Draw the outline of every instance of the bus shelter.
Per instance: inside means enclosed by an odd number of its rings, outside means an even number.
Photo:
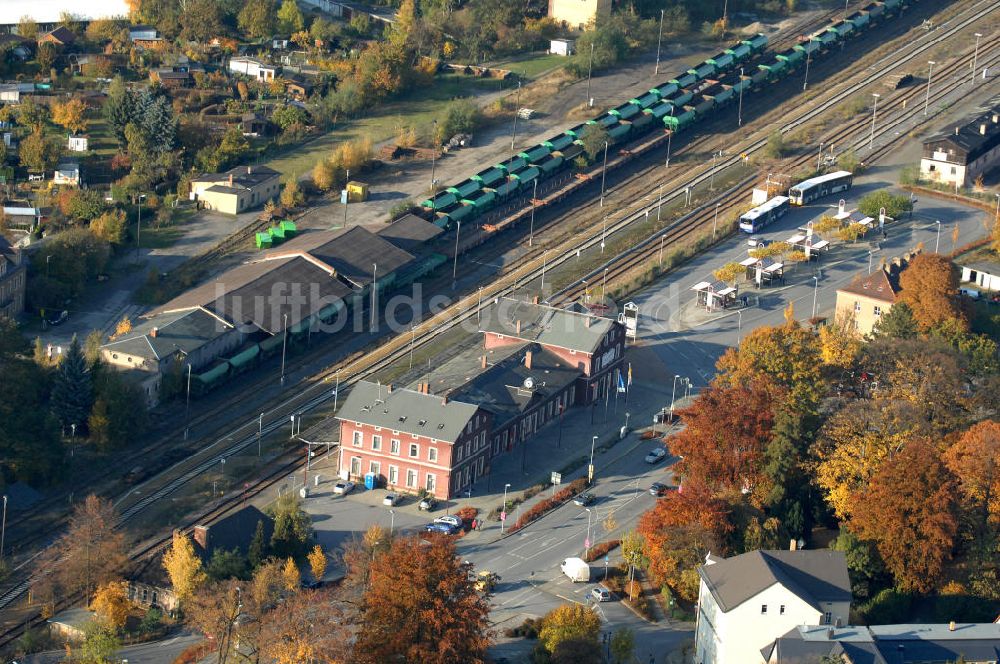
[[[720,281],[709,282],[703,281],[694,285],[691,289],[697,293],[697,304],[709,311],[713,311],[720,308],[725,309],[737,302],[738,289]]]
[[[759,287],[776,283],[784,283],[783,269],[784,267],[783,263],[776,261],[769,257],[759,258],[750,257],[740,262],[746,271],[746,279],[753,282]]]
[[[807,259],[810,260],[818,259],[818,252],[828,250],[830,246],[829,242],[820,238],[815,234],[811,228],[801,229],[795,234],[785,241],[794,248],[801,250],[805,253]]]

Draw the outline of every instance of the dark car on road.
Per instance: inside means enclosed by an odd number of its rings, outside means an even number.
[[[655,482],[650,486],[649,490],[649,494],[655,497],[659,497],[665,495],[670,491],[676,488],[660,482]]]
[[[578,495],[573,501],[576,505],[583,507],[587,506],[591,504],[596,501],[596,496],[592,493],[587,492]]]
[[[428,524],[424,527],[425,532],[442,534],[447,535],[456,535],[461,529],[449,523],[437,522],[432,523]]]

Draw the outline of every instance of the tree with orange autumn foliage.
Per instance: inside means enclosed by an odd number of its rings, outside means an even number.
[[[675,472],[684,478],[685,483],[692,482],[705,487],[715,495],[731,495],[746,492],[753,494],[762,484],[762,459],[765,446],[770,437],[774,421],[773,398],[774,386],[766,380],[758,379],[746,384],[723,386],[713,384],[699,394],[693,403],[678,413],[687,426],[669,441],[670,450],[675,455],[683,457],[675,466]]]
[[[338,601],[331,590],[304,590],[287,597],[279,607],[267,613],[261,623],[261,637],[263,661],[272,661],[276,664],[340,664],[351,661],[349,649],[351,630],[344,602]]]
[[[976,522],[980,537],[988,537],[991,530],[1000,525],[1000,423],[989,419],[979,423],[966,430],[956,442],[943,455],[946,464],[958,480],[958,487]]]
[[[391,548],[372,562],[369,587],[362,596],[360,624],[351,661],[361,664],[377,664],[393,661],[420,662],[424,664],[479,664],[486,661],[486,653],[491,641],[488,600],[475,590],[471,565],[458,558],[453,540],[447,537],[431,537],[426,545],[420,537],[394,538]]]
[[[939,254],[921,254],[912,259],[907,267],[900,273],[899,284],[901,289],[898,300],[908,304],[921,331],[926,332],[948,320],[960,320],[966,330],[969,325],[962,315],[957,296],[959,277],[957,268],[951,260]]]
[[[704,562],[706,553],[724,554],[722,539],[728,527],[728,512],[724,503],[713,497],[704,487],[693,484],[685,484],[680,492],[671,492],[656,502],[655,506],[640,517],[638,531],[645,543],[644,553],[649,562],[648,573],[655,584],[668,586],[680,597],[689,601],[697,600],[699,582],[696,567]]]
[[[855,501],[854,513],[848,528],[861,539],[872,541],[894,577],[898,588],[907,592],[928,593],[936,587],[942,576],[945,561],[950,557],[958,527],[955,480],[932,445],[926,440],[914,440],[881,466],[869,485]]]

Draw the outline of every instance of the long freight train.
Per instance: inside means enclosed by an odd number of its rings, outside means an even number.
[[[763,33],[739,42],[688,70],[678,77],[665,82],[587,122],[574,127],[445,189],[421,203],[424,216],[443,228],[450,228],[456,222],[469,222],[482,217],[497,206],[517,200],[546,180],[572,167],[574,160],[584,152],[581,137],[587,125],[597,125],[606,130],[610,146],[624,145],[655,131],[684,132],[710,114],[735,102],[741,95],[760,90],[805,65],[807,61],[866,30],[897,15],[911,0],[878,0],[802,39],[789,49],[777,54],[765,53],[769,39]]]

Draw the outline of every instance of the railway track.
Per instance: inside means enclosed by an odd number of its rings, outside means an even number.
[[[301,392],[283,400],[276,406],[265,411],[266,431],[274,431],[287,421],[288,414],[307,412],[334,398],[332,384],[335,376],[342,376],[340,396],[359,380],[399,361],[409,352],[409,335],[401,335],[369,353],[356,353],[353,357],[337,366],[319,373],[306,381]],[[148,506],[180,489],[201,473],[215,465],[218,459],[245,449],[256,441],[258,420],[254,418],[227,436],[218,438],[209,445],[211,455],[169,482],[135,501],[123,501],[121,506],[122,524],[126,524]],[[464,297],[449,309],[420,323],[417,327],[421,345],[428,343],[475,315],[480,309],[476,293]],[[515,292],[518,283],[524,284],[540,275],[543,261],[540,250],[518,265],[503,271],[493,283],[483,289],[483,301]],[[600,244],[602,233],[593,233],[581,241],[576,239],[556,249],[562,255],[547,262],[550,270],[574,256],[576,252]],[[984,14],[980,14],[941,34],[909,55],[884,66],[884,71],[889,71],[950,36]],[[22,595],[28,585],[24,582],[0,595],[0,609]],[[610,233],[617,232],[645,214],[642,210],[608,228]],[[707,170],[703,169],[683,183],[689,187],[703,182],[711,176]],[[862,88],[865,84],[857,84],[824,106],[823,111]],[[797,123],[787,123],[783,131],[788,131],[821,112],[817,111]],[[649,179],[645,171],[631,177],[630,184]],[[676,199],[684,190],[678,186],[664,200]],[[764,143],[763,139],[752,144],[750,149],[759,149]],[[300,461],[282,469],[282,474],[299,465]],[[981,7],[986,2],[977,2],[972,7]],[[707,137],[692,143],[711,140]]]
[[[698,236],[714,225],[718,214],[728,215],[734,209],[744,209],[756,178],[745,178],[715,199],[711,200],[683,217],[666,229],[653,234],[568,285],[549,299],[556,306],[581,299],[587,292],[587,283],[593,284],[596,277],[602,277],[605,284],[629,277],[655,261],[661,262],[663,246],[677,245]],[[923,113],[920,102],[935,103],[945,99],[969,83],[967,78],[957,75],[965,72],[971,50],[950,61],[938,70],[939,79],[947,82],[927,95],[923,86],[912,86],[884,95],[882,124],[869,133],[872,123],[867,114],[854,118],[836,129],[825,133],[821,139],[824,144],[834,143],[847,146],[845,150],[864,151],[865,144],[892,135],[897,126]],[[984,67],[1000,64],[1000,45],[994,44],[980,50],[980,57]],[[882,140],[877,147],[866,156],[865,163],[872,163],[883,157],[895,147],[896,138],[888,141]],[[787,170],[791,171],[810,166],[815,158],[812,153],[789,161]],[[724,234],[732,233],[734,228],[726,228]],[[886,112],[893,118],[885,121]]]

